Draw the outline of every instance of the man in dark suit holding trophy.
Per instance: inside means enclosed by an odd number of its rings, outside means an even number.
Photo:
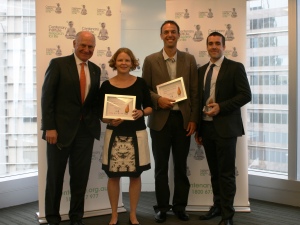
[[[202,110],[199,120],[197,131],[195,135],[195,139],[198,144],[203,144],[205,151],[209,168],[210,170],[214,204],[207,214],[200,216],[200,220],[206,220],[221,215],[222,219],[218,225],[233,225],[232,219],[235,211],[233,205],[236,191],[235,172],[236,144],[238,136],[244,135],[244,129],[241,114],[241,107],[251,101],[251,92],[244,66],[240,63],[228,59],[223,55],[225,48],[225,37],[221,34],[217,32],[212,32],[207,38],[207,50],[210,56],[210,62],[206,64],[198,69],[200,100],[199,105]]]

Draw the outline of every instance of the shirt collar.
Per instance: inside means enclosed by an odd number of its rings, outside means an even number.
[[[88,64],[88,61],[84,62],[77,57],[75,53],[74,54],[76,65],[81,65],[79,64],[84,63]]]
[[[210,67],[210,65],[214,64],[218,67],[220,67],[224,59],[224,54],[222,57],[215,62],[213,64],[210,60],[208,67]]]
[[[171,59],[167,54],[163,48],[163,57],[165,61],[169,59]],[[174,58],[176,63],[177,59],[177,50],[173,58],[173,60]]]

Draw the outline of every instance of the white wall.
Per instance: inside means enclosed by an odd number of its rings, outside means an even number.
[[[165,15],[166,7],[165,1],[161,0],[138,0],[122,0],[122,27],[121,25],[122,33],[122,37],[121,46],[126,47],[132,50],[136,57],[139,58],[141,67],[142,69],[144,58],[148,55],[158,51],[162,49],[163,43],[160,37],[160,29],[161,25],[166,19]],[[142,173],[142,191],[154,191],[154,166],[151,147],[151,139],[149,136],[149,140],[151,155],[151,170]],[[122,178],[122,189],[124,192],[128,192],[129,178]],[[140,76],[142,75],[141,68],[140,70],[132,73],[133,75]]]

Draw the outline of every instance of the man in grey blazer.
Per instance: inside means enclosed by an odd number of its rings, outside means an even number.
[[[83,225],[82,220],[84,212],[84,203],[86,186],[88,182],[94,139],[100,139],[100,104],[99,100],[100,68],[95,64],[89,61],[93,54],[95,47],[95,38],[93,34],[86,31],[82,31],[77,34],[73,42],[74,50],[74,54],[68,56],[52,59],[46,72],[42,92],[41,107],[42,105],[42,123],[43,137],[47,142],[47,171],[45,201],[45,213],[47,221],[50,225],[56,225],[60,223],[61,219],[59,212],[62,193],[63,182],[66,166],[69,161],[70,186],[71,194],[69,217],[71,221],[71,225]],[[81,92],[80,78],[82,74],[86,78]]]
[[[199,79],[200,104],[201,113],[195,138],[198,144],[203,144],[205,151],[208,164],[210,170],[214,204],[207,214],[200,216],[200,220],[205,220],[210,219],[216,216],[222,216],[222,219],[218,225],[233,225],[234,208],[233,204],[236,191],[235,174],[235,167],[236,147],[237,137],[244,135],[244,129],[241,114],[241,107],[251,100],[251,92],[245,69],[243,64],[230,60],[224,57],[225,43],[225,37],[221,34],[217,32],[212,32],[207,38],[207,49],[211,61],[198,69]]]
[[[185,210],[187,203],[190,185],[187,175],[187,157],[189,152],[190,140],[191,135],[195,132],[199,114],[198,95],[198,82],[196,61],[193,55],[177,50],[177,42],[180,37],[180,30],[178,24],[174,21],[165,21],[161,27],[161,32],[160,36],[164,43],[164,46],[162,50],[146,57],[143,66],[143,76],[150,90],[153,104],[153,112],[148,118],[148,125],[152,140],[152,149],[155,162],[155,188],[157,203],[154,207],[155,213],[155,221],[161,223],[165,221],[167,216],[167,212],[172,209],[179,219],[184,221],[189,220],[189,216]],[[187,96],[187,99],[174,103],[174,99],[169,98],[158,95],[157,90],[157,85],[164,83],[179,77],[183,78]],[[172,205],[169,204],[170,200],[169,177],[168,179],[169,158],[172,150],[174,169],[174,193],[172,201]]]

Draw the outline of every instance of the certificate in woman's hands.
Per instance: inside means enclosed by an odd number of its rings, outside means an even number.
[[[103,118],[112,119],[117,119],[119,118],[125,120],[134,120],[132,116],[132,112],[135,108],[136,100],[136,96],[125,95],[121,95],[105,94],[104,105],[103,114]]]
[[[171,80],[172,81],[167,82],[157,85],[157,91],[160,96],[172,99],[174,99],[176,103],[177,102],[187,99],[187,97],[184,82],[182,77],[179,77],[179,78]]]

